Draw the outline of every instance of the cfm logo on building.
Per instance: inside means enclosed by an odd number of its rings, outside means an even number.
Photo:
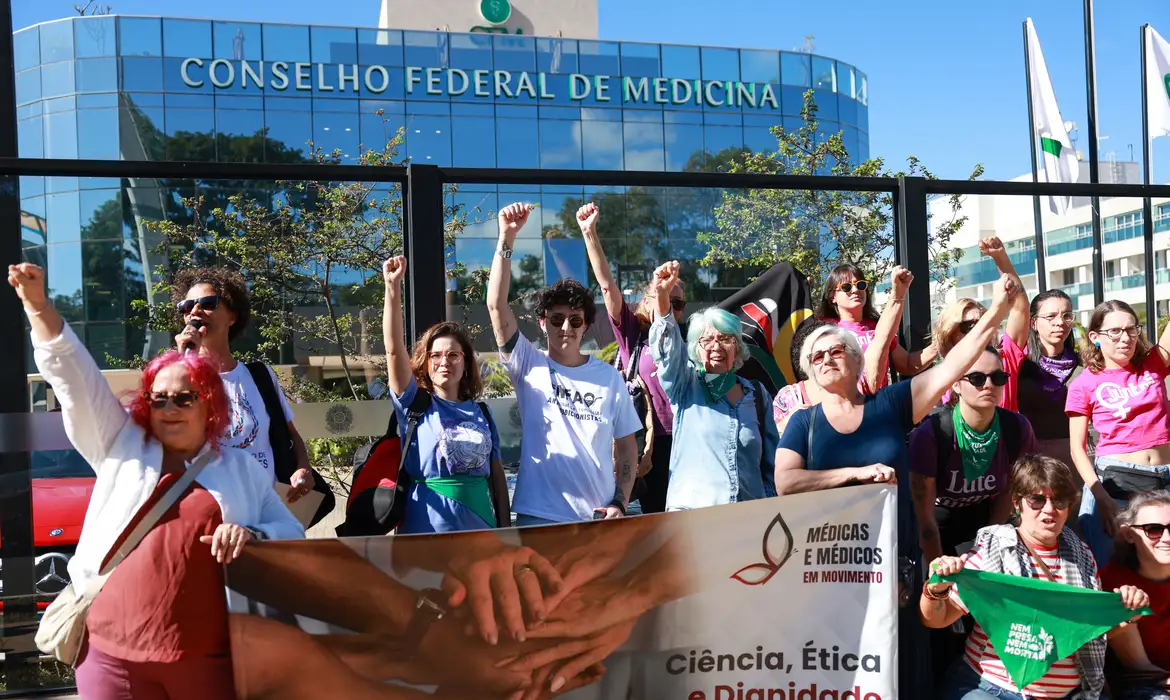
[[[512,16],[512,8],[508,0],[479,0],[479,15],[489,24],[470,27],[469,32],[474,33],[487,33],[510,34],[509,29],[503,26]],[[514,33],[521,36],[524,32],[522,27],[517,27]]]
[[[555,101],[559,96],[549,73],[528,71],[443,69],[431,67],[370,65],[361,70],[357,64],[339,64],[215,59],[209,62],[191,57],[180,62],[182,83],[192,88],[202,88],[209,82],[214,89],[229,89],[283,92],[289,90],[328,93],[340,92],[382,94],[395,82],[409,96],[418,93],[432,96],[516,99],[526,95],[530,100]],[[563,87],[570,101],[578,102],[591,99],[598,103],[620,102],[630,104],[687,105],[722,107],[780,108],[774,85],[766,83],[672,78],[624,77],[572,73]],[[564,78],[566,74],[551,74],[554,79]]]

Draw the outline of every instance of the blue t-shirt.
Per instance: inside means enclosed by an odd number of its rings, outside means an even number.
[[[402,534],[444,532],[485,529],[493,526],[470,509],[427,488],[423,482],[426,478],[465,475],[484,477],[484,488],[489,489],[491,461],[500,459],[499,438],[494,422],[489,423],[475,401],[450,402],[432,393],[431,404],[419,423],[414,440],[407,453],[405,468],[416,483],[412,486],[403,521],[397,531]],[[390,393],[398,421],[400,438],[404,439],[407,428],[406,411],[419,389],[413,376],[402,396]]]
[[[909,491],[908,449],[907,436],[914,426],[911,380],[907,379],[891,385],[872,395],[864,395],[863,418],[857,429],[850,434],[842,434],[833,428],[819,405],[800,410],[791,416],[777,447],[799,453],[813,470],[822,470],[883,464],[895,469],[898,481],[900,550],[904,553],[917,542]],[[809,418],[816,413],[811,452],[808,444]]]

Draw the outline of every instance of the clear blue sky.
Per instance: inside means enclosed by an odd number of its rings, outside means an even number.
[[[1029,171],[1021,22],[1030,15],[1036,24],[1064,118],[1081,126],[1078,148],[1087,150],[1085,75],[1081,3],[1074,0],[1047,0],[959,2],[932,0],[839,0],[835,2],[743,0],[600,0],[600,36],[606,39],[784,49],[801,45],[804,35],[815,35],[816,52],[853,63],[869,76],[871,153],[896,166],[913,153],[941,177],[966,178],[975,162],[983,162],[989,178],[1009,178]],[[1128,160],[1132,143],[1135,159],[1140,159],[1139,26],[1148,22],[1170,37],[1170,3],[1165,0],[1097,0],[1096,11],[1098,107],[1102,158],[1113,150],[1118,160]],[[325,3],[306,0],[101,0],[117,13],[375,27],[380,6],[379,0],[345,0]],[[14,0],[14,27],[74,15],[72,0]],[[1155,141],[1156,180],[1170,182],[1170,137]]]

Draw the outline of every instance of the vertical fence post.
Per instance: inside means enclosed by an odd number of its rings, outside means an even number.
[[[404,236],[404,252],[408,265],[406,292],[406,330],[408,342],[413,342],[427,327],[446,320],[446,251],[444,241],[444,209],[442,177],[438,166],[412,163],[407,167],[406,204],[407,229]]]
[[[7,638],[9,650],[3,663],[8,669],[9,691],[22,689],[21,674],[13,673],[17,665],[37,658],[31,637],[36,619],[30,459],[24,433],[27,428],[27,414],[30,408],[25,356],[28,338],[21,304],[14,291],[6,286],[0,293],[0,336],[9,338],[0,348],[0,559],[2,566],[4,613],[0,627],[0,638]],[[3,267],[22,262],[22,246],[19,183],[17,176],[4,176],[0,181],[0,253]],[[0,111],[5,117],[0,123],[0,157],[18,157],[14,71],[0,71]],[[14,60],[11,0],[0,0],[0,55],[9,66]]]
[[[928,203],[924,177],[899,177],[896,201],[897,242],[896,251],[897,262],[911,271],[916,276],[908,293],[900,331],[902,343],[911,351],[923,348],[929,343],[931,316],[931,269],[929,255]]]

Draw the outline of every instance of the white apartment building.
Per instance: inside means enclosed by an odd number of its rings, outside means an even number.
[[[961,214],[969,217],[950,243],[964,252],[954,271],[955,285],[934,301],[936,308],[963,296],[987,302],[991,295],[991,284],[998,276],[993,263],[979,252],[977,240],[991,236],[1000,236],[1030,296],[1038,292],[1032,196],[965,196]],[[1064,216],[1052,214],[1047,197],[1041,197],[1047,288],[1060,288],[1070,295],[1082,324],[1093,308],[1092,233],[1090,198],[1075,198]],[[1105,198],[1100,201],[1106,298],[1124,300],[1145,317],[1145,275],[1150,269],[1144,256],[1142,202],[1137,198]],[[1170,199],[1153,199],[1155,289],[1159,318],[1170,312]],[[1141,166],[1134,162],[1101,162],[1100,180],[1109,183],[1139,183]],[[951,217],[950,204],[944,196],[932,199],[929,207],[934,225]],[[1088,163],[1081,164],[1081,180],[1087,183]],[[1030,174],[1013,179],[1017,181],[1031,181]]]

